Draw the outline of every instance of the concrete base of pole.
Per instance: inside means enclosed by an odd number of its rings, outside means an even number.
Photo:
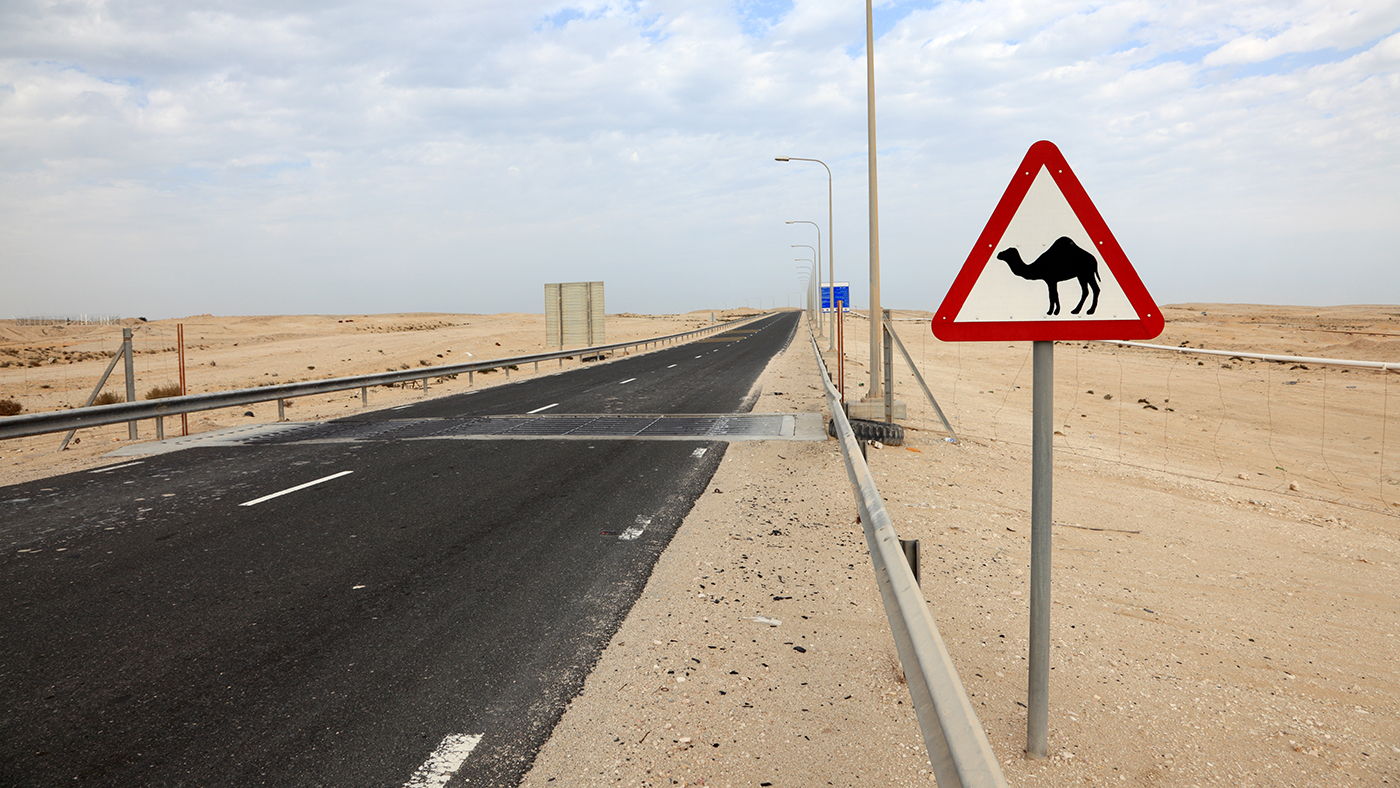
[[[876,398],[867,399],[855,402],[847,402],[848,417],[862,419],[883,421],[885,417],[885,404],[883,396]],[[893,403],[894,409],[894,419],[899,420],[908,420],[907,405],[904,401],[897,400]]]

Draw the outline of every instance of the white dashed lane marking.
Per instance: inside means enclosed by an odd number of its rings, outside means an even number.
[[[347,470],[289,488],[240,504],[240,506],[252,506],[294,492],[353,473]]]
[[[403,788],[442,788],[460,768],[470,754],[481,741],[483,735],[454,734],[446,736],[429,757],[403,786]]]
[[[632,382],[636,380],[636,378],[630,378],[619,382],[619,385],[628,383]]]
[[[678,365],[676,364],[672,364],[668,366],[667,369],[673,368]]]
[[[119,469],[126,468],[142,464],[145,461],[136,461],[118,465],[97,469],[88,472],[93,474],[100,473],[105,473]]]
[[[555,407],[560,403],[553,403],[527,412],[527,416],[528,415],[536,414]]]

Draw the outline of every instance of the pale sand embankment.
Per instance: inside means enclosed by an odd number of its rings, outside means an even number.
[[[1023,344],[942,345],[927,334],[927,313],[899,313],[901,335],[965,442],[949,445],[904,372],[898,389],[911,410],[907,446],[872,451],[872,466],[901,536],[922,539],[925,595],[1012,785],[1376,785],[1400,782],[1400,688],[1396,687],[1400,605],[1395,596],[1400,524],[1400,385],[1384,373],[1188,357],[1172,353],[1062,344],[1056,350],[1056,507],[1050,761],[1023,759],[1029,490],[1029,347]],[[648,586],[542,752],[525,785],[899,785],[932,783],[872,577],[837,446],[827,443],[733,443],[715,478],[663,555]],[[1314,309],[1223,305],[1169,307],[1162,344],[1385,360],[1400,358],[1400,307]],[[767,371],[756,411],[819,411],[823,405],[808,344],[797,340]],[[422,334],[403,332],[404,344],[354,342],[288,370],[395,351],[406,362],[425,353]],[[11,466],[16,442],[8,443],[0,482],[38,477],[39,459]],[[359,403],[336,400],[295,406],[336,416]],[[423,392],[385,392],[372,405],[393,405]],[[848,384],[863,380],[864,366],[848,361]],[[248,365],[286,364],[288,349]],[[10,369],[0,369],[0,397],[11,395]],[[444,347],[476,351],[465,332]],[[848,336],[863,338],[865,323],[852,317]]]

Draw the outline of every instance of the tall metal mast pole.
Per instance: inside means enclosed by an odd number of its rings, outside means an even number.
[[[868,141],[869,209],[870,347],[869,352],[870,381],[865,399],[872,400],[883,397],[881,386],[881,347],[882,317],[880,294],[877,180],[873,32],[872,0],[866,0]]]

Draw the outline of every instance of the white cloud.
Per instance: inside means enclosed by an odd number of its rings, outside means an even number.
[[[497,2],[444,4],[5,4],[0,18],[0,212],[0,264],[7,273],[0,314],[89,311],[151,314],[425,309],[534,310],[543,281],[606,278],[616,310],[678,310],[784,298],[797,292],[786,245],[801,241],[783,219],[825,220],[825,171],[815,165],[773,163],[775,154],[824,158],[834,171],[837,276],[865,287],[865,94],[863,8],[848,2]],[[1388,3],[1188,3],[990,1],[882,4],[876,15],[883,273],[900,306],[934,308],[1026,147],[1040,137],[1058,142],[1159,300],[1396,301],[1400,279],[1382,259],[1398,243],[1396,114],[1400,114],[1400,10]],[[1330,247],[1345,251],[1349,277],[1321,276],[1314,257]]]

